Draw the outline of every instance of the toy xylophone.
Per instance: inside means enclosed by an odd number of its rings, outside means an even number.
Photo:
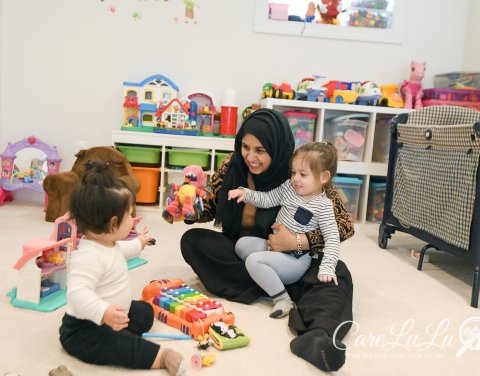
[[[179,279],[151,281],[144,289],[142,293],[142,299],[152,305],[156,318],[163,322],[180,330],[184,333],[192,336],[195,340],[200,335],[206,335],[211,324],[218,321],[222,321],[228,324],[234,324],[234,314],[230,312],[225,312],[221,303],[214,300],[185,284],[183,280]]]

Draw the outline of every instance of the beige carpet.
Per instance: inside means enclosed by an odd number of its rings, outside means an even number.
[[[377,247],[378,225],[357,225],[356,236],[342,244],[341,258],[349,265],[354,279],[354,328],[344,340],[348,348],[346,365],[336,374],[341,375],[462,375],[478,373],[480,311],[470,307],[472,267],[454,257],[438,252],[430,254],[430,263],[426,264],[422,272],[416,270],[416,262],[410,257],[410,249],[421,249],[422,243],[407,235],[399,233],[392,235],[387,251]],[[71,357],[62,349],[58,340],[58,331],[64,307],[50,313],[45,313],[13,307],[6,294],[16,283],[16,273],[12,267],[21,254],[22,244],[35,237],[48,237],[54,228],[44,220],[41,204],[16,200],[0,206],[0,247],[2,254],[0,312],[0,376],[9,371],[23,376],[48,374],[50,370],[64,363],[74,375],[130,375],[167,374],[163,371],[136,371],[88,365]],[[269,319],[270,305],[267,301],[260,301],[250,306],[223,301],[225,307],[236,315],[236,324],[252,339],[250,345],[245,348],[221,352],[216,350],[216,362],[210,367],[199,370],[189,369],[188,375],[317,375],[323,373],[291,353],[288,344],[293,337],[287,326],[287,319]],[[163,221],[158,210],[141,209],[140,214],[144,216],[143,224],[147,225],[158,244],[146,248],[143,255],[150,262],[130,272],[137,299],[146,284],[153,279],[178,277],[199,290],[204,291],[202,284],[182,258],[179,249],[179,238],[188,226],[182,224],[169,225]],[[176,349],[189,359],[196,351],[193,341],[181,341],[161,340],[162,344]],[[156,321],[153,332],[179,334],[178,330]],[[466,351],[459,357],[455,356],[462,348]]]

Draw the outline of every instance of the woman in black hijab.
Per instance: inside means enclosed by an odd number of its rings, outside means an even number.
[[[182,255],[198,276],[209,292],[232,301],[249,304],[266,294],[251,278],[242,260],[237,257],[234,249],[236,241],[243,236],[255,236],[268,239],[271,251],[289,251],[297,249],[297,237],[282,226],[274,223],[279,207],[267,209],[256,208],[251,205],[227,200],[228,190],[243,186],[260,191],[267,191],[277,187],[290,177],[290,159],[294,149],[294,140],[288,121],[282,113],[269,109],[259,109],[245,119],[236,136],[233,154],[223,162],[218,171],[212,178],[211,185],[214,194],[205,200],[203,211],[198,222],[215,221],[215,226],[222,228],[222,232],[201,228],[190,229],[183,234],[181,241]],[[316,259],[312,259],[312,264],[302,279],[292,285],[286,286],[289,294],[297,306],[290,311],[289,325],[298,335],[290,344],[292,352],[325,371],[338,370],[345,362],[345,346],[340,342],[352,324],[341,324],[352,320],[352,296],[353,288],[351,276],[345,264],[339,260],[336,271],[338,286],[333,283],[322,283],[316,278],[323,253]],[[335,190],[326,193],[332,199],[341,239],[345,240],[353,235],[353,222]],[[320,230],[300,235],[302,250],[322,249],[325,244]],[[273,234],[272,224],[276,230]]]

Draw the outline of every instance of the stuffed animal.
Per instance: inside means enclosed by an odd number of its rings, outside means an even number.
[[[317,9],[321,17],[317,22],[324,24],[329,24],[338,25],[340,21],[336,18],[342,11],[342,7],[341,0],[323,0],[317,5]]]
[[[404,81],[400,89],[401,92],[404,97],[404,108],[411,109],[419,109],[423,107],[422,99],[423,97],[422,81],[424,77],[424,73],[426,68],[426,62],[421,62],[411,61],[410,66],[410,76],[408,81],[404,80]]]
[[[197,212],[201,212],[202,208],[202,198],[205,198],[207,194],[206,187],[206,174],[200,166],[196,165],[188,165],[183,171],[185,182],[180,186],[172,183],[172,190],[173,196],[163,213],[163,218],[168,222],[172,224],[175,221],[180,221],[186,219],[192,220],[196,214],[194,207],[196,205],[200,206]]]
[[[45,213],[45,221],[54,222],[57,218],[65,214],[68,210],[70,194],[80,183],[86,171],[87,162],[91,160],[98,160],[108,162],[111,164],[114,175],[125,182],[125,183],[135,195],[140,191],[140,182],[136,177],[130,164],[127,158],[119,151],[110,146],[100,146],[78,151],[75,155],[76,159],[71,170],[49,175],[43,180],[43,187],[47,195],[47,203]],[[135,216],[135,206],[132,215]]]

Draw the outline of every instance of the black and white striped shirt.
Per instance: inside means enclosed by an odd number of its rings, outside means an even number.
[[[328,198],[324,192],[307,201],[296,193],[289,179],[288,180],[280,186],[270,191],[266,192],[253,191],[247,188],[241,187],[245,192],[245,201],[261,208],[268,208],[278,206],[282,206],[275,221],[285,226],[293,233],[305,233],[319,228],[322,233],[325,241],[324,254],[318,275],[335,277],[335,270],[339,255],[340,242],[337,224],[334,213],[332,201]]]

